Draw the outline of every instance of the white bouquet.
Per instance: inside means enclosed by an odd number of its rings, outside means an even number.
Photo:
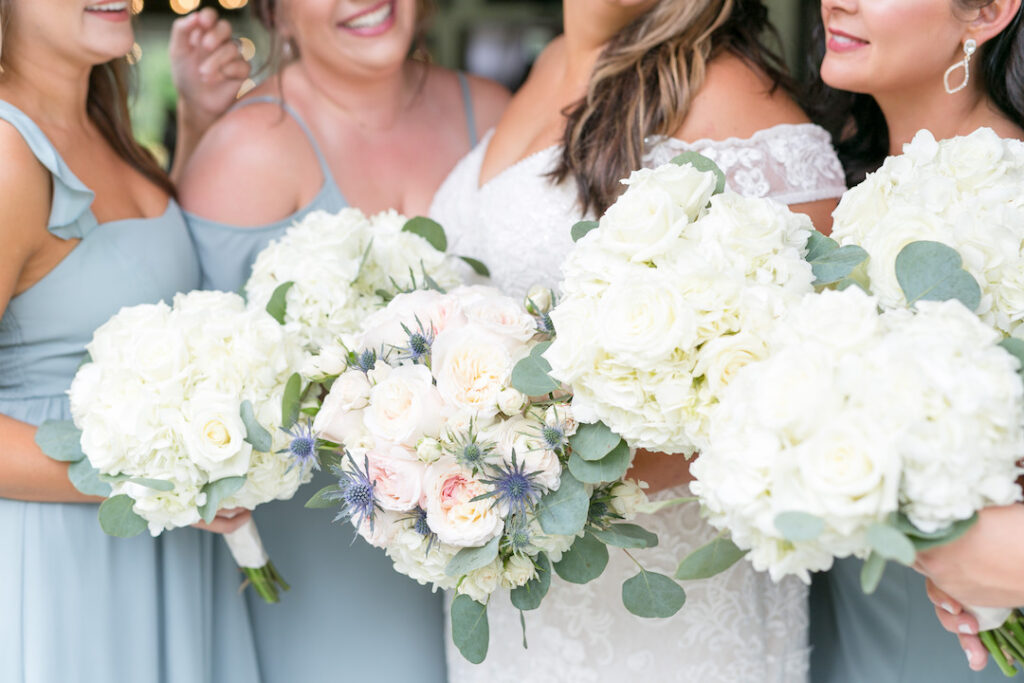
[[[921,130],[899,155],[887,158],[881,168],[845,194],[834,214],[833,237],[841,244],[859,244],[871,255],[866,270],[872,292],[877,295],[882,306],[888,308],[906,305],[905,284],[897,279],[897,258],[914,258],[913,250],[900,256],[909,243],[922,241],[939,242],[959,252],[965,270],[980,284],[976,311],[983,320],[1008,335],[1024,336],[1024,191],[1024,141],[1000,138],[989,128],[980,128],[971,134],[937,142],[928,130]],[[909,296],[917,296],[912,287]]]
[[[964,530],[978,509],[1020,501],[1022,493],[1014,480],[1024,471],[1017,464],[1024,452],[1024,391],[1016,358],[999,346],[1000,336],[957,301],[920,302],[916,314],[905,308],[879,313],[876,299],[855,288],[806,296],[769,335],[770,357],[741,369],[725,392],[714,417],[708,447],[690,468],[697,480],[690,487],[700,498],[712,526],[728,530],[738,549],[747,550],[755,569],[768,570],[775,581],[790,573],[809,581],[809,572],[829,569],[835,557],[866,557],[864,590],[873,590],[886,558],[912,564],[916,547],[948,541]]]
[[[340,337],[346,338],[356,332],[364,318],[380,308],[397,292],[428,286],[443,288],[458,284],[458,276],[445,254],[447,243],[441,226],[425,218],[407,219],[392,210],[368,217],[355,208],[346,208],[336,214],[313,212],[291,227],[282,238],[273,242],[258,255],[245,288],[250,305],[264,307],[312,352]]]
[[[783,311],[787,303],[812,290],[813,270],[804,257],[812,228],[808,218],[770,200],[746,198],[723,190],[725,176],[702,156],[685,154],[670,165],[636,171],[624,182],[629,188],[578,243],[563,266],[565,297],[550,314],[557,336],[545,356],[552,366],[552,376],[572,387],[574,412],[581,421],[602,421],[634,447],[689,454],[706,446],[711,411],[737,369],[764,356],[763,330]]]
[[[599,576],[608,560],[607,546],[648,547],[657,538],[636,525],[618,523],[633,516],[643,496],[636,484],[622,481],[632,457],[625,442],[602,425],[579,425],[559,384],[547,377],[541,353],[547,345],[539,301],[550,300],[550,294],[533,296],[526,308],[490,287],[459,287],[448,293],[422,290],[398,295],[389,305],[366,320],[355,349],[325,347],[322,353],[348,360],[348,367],[334,379],[313,424],[318,437],[341,446],[345,455],[333,469],[340,482],[316,493],[309,506],[342,506],[339,518],[349,518],[365,541],[385,551],[398,571],[424,584],[457,591],[451,614],[453,639],[468,660],[482,662],[487,650],[486,605],[492,592],[509,588],[513,604],[523,610],[536,609],[550,586],[552,569],[569,582],[585,583]],[[670,578],[643,570],[623,586],[625,606],[641,616],[668,616],[682,606],[683,590]]]
[[[298,414],[301,380],[296,371],[302,356],[300,346],[264,311],[246,307],[240,295],[200,291],[176,295],[172,307],[162,303],[124,308],[96,331],[87,348],[90,360],[79,369],[69,391],[73,423],[44,423],[37,438],[46,453],[64,460],[74,461],[72,479],[86,492],[109,496],[99,509],[100,524],[111,535],[132,536],[147,528],[154,537],[165,530],[211,520],[220,509],[253,507],[274,499],[289,499],[309,477],[314,455],[312,438],[286,433]],[[287,588],[268,559],[252,521],[224,537],[237,561],[262,597],[276,602],[278,586]]]

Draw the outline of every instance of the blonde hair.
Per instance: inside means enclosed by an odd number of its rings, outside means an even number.
[[[601,214],[621,193],[620,179],[641,166],[645,148],[645,137],[672,134],[682,126],[694,97],[704,83],[708,62],[723,51],[734,52],[771,80],[773,89],[779,86],[792,90],[781,59],[761,41],[765,30],[774,33],[767,20],[767,11],[759,0],[662,0],[615,36],[604,49],[593,69],[585,97],[568,109],[561,158],[549,177],[557,183],[571,177],[577,181],[579,203],[584,213],[591,210]]]

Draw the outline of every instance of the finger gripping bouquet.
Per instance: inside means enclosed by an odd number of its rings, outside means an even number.
[[[596,224],[579,224],[572,230],[578,243],[563,266],[565,296],[550,315],[558,336],[545,356],[552,366],[552,376],[572,387],[574,413],[584,422],[601,420],[635,447],[687,455],[706,446],[710,412],[737,368],[764,356],[763,330],[784,308],[788,301],[812,290],[813,271],[804,258],[811,227],[808,219],[771,200],[748,198],[724,190],[724,176],[709,160],[691,153],[658,168],[637,170],[624,183],[629,187]]]
[[[386,551],[396,570],[424,584],[457,591],[452,607],[452,637],[466,658],[479,663],[486,655],[488,640],[486,610],[492,592],[510,589],[513,603],[522,610],[538,608],[550,585],[552,568],[567,580],[584,583],[600,574],[609,555],[605,544],[641,547],[657,542],[653,535],[634,525],[617,523],[634,514],[639,488],[622,480],[631,456],[622,438],[599,426],[578,424],[568,404],[569,396],[545,374],[539,353],[547,346],[546,318],[533,302],[528,308],[488,287],[459,287],[448,293],[426,290],[403,293],[367,320],[354,350],[324,348],[324,354],[347,355],[349,367],[334,379],[313,424],[319,438],[337,444],[343,455],[334,470],[340,482],[316,493],[309,506],[341,506],[339,518],[349,519],[367,542]],[[603,445],[588,446],[587,454],[614,455],[615,465],[584,462],[571,444],[600,428]]]
[[[282,429],[298,406],[300,348],[264,310],[247,308],[239,295],[219,292],[194,292],[176,296],[171,307],[163,303],[125,308],[97,330],[87,348],[91,361],[80,367],[69,392],[74,426],[81,430],[82,465],[91,465],[112,490],[100,509],[100,522],[109,534],[129,537],[147,528],[154,537],[167,530],[213,519],[219,509],[252,508],[269,500],[290,498],[310,474],[309,463],[294,465],[290,452],[291,436]],[[235,557],[254,586],[267,601],[277,601],[277,586],[286,587],[265,554],[252,521],[225,537]],[[45,443],[58,425],[46,425],[41,438]]]

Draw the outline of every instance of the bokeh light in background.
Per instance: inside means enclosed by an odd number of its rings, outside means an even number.
[[[199,7],[201,0],[170,0],[170,7],[172,11],[178,14],[186,14],[193,11]]]

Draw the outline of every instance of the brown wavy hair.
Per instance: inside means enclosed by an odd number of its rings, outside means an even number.
[[[682,126],[694,97],[703,85],[709,60],[725,52],[732,52],[770,79],[772,93],[779,87],[792,94],[794,88],[781,58],[764,40],[766,35],[778,44],[778,36],[767,20],[767,10],[760,0],[662,0],[615,36],[605,47],[596,63],[584,98],[568,108],[560,160],[548,177],[558,183],[572,177],[577,183],[579,204],[584,212],[603,213],[623,191],[619,180],[641,166],[645,150],[645,138],[656,135],[670,135]]]
[[[176,197],[176,190],[170,178],[151,153],[136,141],[132,130],[128,103],[132,88],[132,71],[126,57],[121,57],[93,67],[90,73],[86,107],[89,118],[115,152],[133,168],[172,197]],[[9,29],[13,12],[13,0],[0,0],[0,48]],[[4,64],[4,55],[0,51],[0,70]]]

